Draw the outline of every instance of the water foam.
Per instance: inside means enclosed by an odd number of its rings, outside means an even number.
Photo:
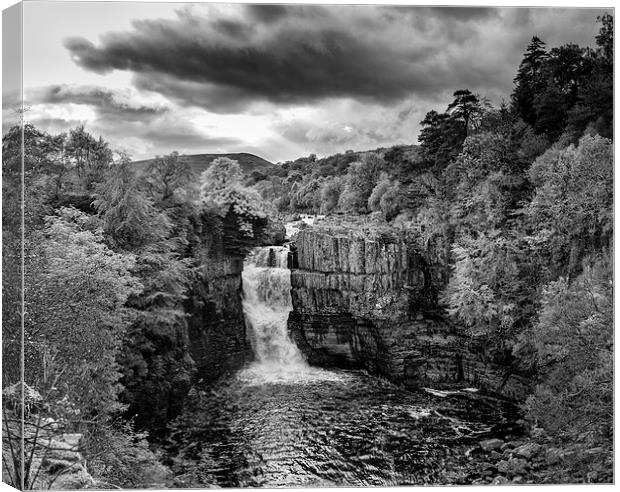
[[[255,357],[255,363],[239,374],[239,378],[248,383],[281,383],[292,382],[299,383],[338,378],[328,371],[309,367],[298,347],[290,339],[287,326],[289,314],[292,310],[291,287],[291,274],[287,262],[289,250],[285,245],[255,248],[244,262],[243,279],[243,306],[246,322],[250,330],[250,339]]]

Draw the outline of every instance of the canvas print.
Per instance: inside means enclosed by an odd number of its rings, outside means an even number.
[[[288,487],[343,487],[613,483],[613,120],[614,8],[538,8],[458,6],[25,1],[3,11],[2,270],[2,480],[16,489],[128,489]]]

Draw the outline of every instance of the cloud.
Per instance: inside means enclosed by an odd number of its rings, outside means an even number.
[[[462,22],[466,22],[472,20],[484,20],[498,16],[499,12],[498,8],[486,7],[430,7],[426,10],[431,14],[443,16]]]
[[[282,5],[254,5],[245,5],[245,7],[247,12],[254,20],[265,23],[270,23],[275,22],[288,15],[291,11],[292,6]]]
[[[63,84],[31,89],[27,91],[26,100],[28,104],[74,104],[91,106],[101,118],[123,119],[125,121],[140,121],[149,120],[166,112],[168,109],[163,102],[147,102],[145,97],[133,90],[110,90],[106,88],[94,86],[77,86]]]
[[[191,122],[187,110],[183,111],[168,102],[164,103],[162,96],[146,93],[132,89],[108,89],[96,86],[74,85],[53,85],[45,87],[29,88],[26,93],[29,110],[26,114],[26,119],[34,125],[51,133],[65,132],[79,125],[84,125],[89,132],[97,136],[101,135],[112,144],[114,149],[127,151],[136,158],[149,157],[156,154],[166,154],[175,149],[183,153],[191,153],[225,151],[231,146],[243,147],[241,140],[234,136],[215,134],[209,129],[202,128]]]
[[[595,19],[602,11],[579,9],[552,9],[432,7],[187,4],[169,18],[136,20],[118,32],[105,31],[99,36],[88,36],[65,38],[63,56],[70,55],[75,65],[71,68],[83,85],[58,84],[26,91],[34,108],[30,115],[60,131],[64,122],[86,121],[88,130],[102,135],[114,145],[127,147],[137,158],[178,150],[182,153],[252,151],[271,160],[285,160],[312,153],[322,154],[416,142],[419,124],[429,109],[445,110],[455,90],[465,88],[491,98],[495,104],[511,95],[512,81],[530,37],[537,34],[551,47],[570,42],[592,46],[597,28]]]
[[[133,84],[138,89],[159,93],[171,101],[183,106],[193,106],[205,108],[212,112],[220,112],[227,113],[245,111],[254,100],[253,96],[247,92],[235,87],[181,79],[164,73],[154,72],[147,72],[134,75]]]
[[[413,98],[387,107],[380,104],[364,104],[353,100],[341,101],[330,100],[325,106],[308,107],[303,111],[289,111],[274,116],[274,131],[283,136],[286,140],[295,144],[300,151],[298,155],[307,155],[312,152],[321,155],[327,155],[349,149],[366,150],[398,144],[412,144],[415,140],[420,122],[426,112],[432,108],[432,104]]]
[[[206,89],[202,104],[215,103],[222,105],[236,102],[240,94],[243,99],[260,99],[280,103],[302,102],[332,97],[357,97],[374,100],[394,100],[409,92],[413,86],[423,90],[432,90],[433,83],[422,75],[429,56],[438,48],[425,41],[419,50],[396,55],[397,46],[389,46],[389,39],[377,39],[333,26],[314,27],[311,32],[286,23],[269,31],[241,23],[231,24],[223,30],[221,21],[199,21],[200,30],[185,20],[135,23],[135,32],[103,37],[102,46],[97,47],[85,39],[69,39],[66,44],[76,62],[85,68],[102,74],[115,70],[128,70],[141,75],[138,80],[143,86],[145,77],[164,93],[176,92],[182,98],[186,93],[178,90],[181,84],[202,83]],[[192,104],[197,99],[190,89],[187,100]]]
[[[178,12],[175,19],[135,21],[130,31],[103,34],[98,45],[84,38],[70,38],[64,43],[76,63],[87,70],[102,74],[117,70],[133,72],[135,86],[158,92],[182,104],[202,107],[211,111],[230,112],[256,101],[267,101],[277,104],[300,104],[341,97],[373,102],[396,102],[413,95],[431,98],[459,88],[469,87],[473,90],[508,91],[521,53],[515,49],[514,40],[524,47],[532,34],[511,24],[527,21],[530,15],[527,9],[378,7],[250,5],[229,11],[204,11],[188,7]],[[549,19],[548,11],[540,11],[540,16]],[[467,63],[474,65],[476,70],[467,69]]]

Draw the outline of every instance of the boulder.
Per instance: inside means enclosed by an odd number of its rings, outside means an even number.
[[[546,450],[546,461],[548,465],[554,465],[560,463],[564,458],[564,452],[558,448],[553,447]]]
[[[79,445],[79,433],[76,441],[75,435],[70,434],[69,442],[65,441],[63,436],[50,439],[48,443],[44,447],[47,452],[42,463],[44,468],[53,468],[57,469],[71,466],[75,463],[80,462],[82,458],[79,452],[78,443]]]
[[[540,452],[541,448],[540,444],[534,443],[527,443],[518,447],[513,450],[514,455],[525,458],[526,459],[530,459],[535,456]]]
[[[503,453],[507,454],[513,449],[516,447],[514,442],[510,441],[503,443],[502,445],[500,448],[500,449]]]
[[[529,432],[532,438],[537,439],[541,439],[545,437],[546,437],[546,431],[542,428],[538,427],[534,427]]]
[[[488,452],[494,450],[500,449],[502,445],[504,442],[500,439],[495,438],[487,440],[479,442],[480,446],[483,450]]]
[[[497,463],[497,470],[501,473],[511,476],[519,475],[525,473],[528,464],[526,460],[519,458],[510,458],[507,460],[502,460]]]
[[[55,490],[72,490],[81,489],[96,488],[97,484],[91,475],[86,470],[83,465],[79,464],[63,473],[58,476],[51,485],[50,489]]]

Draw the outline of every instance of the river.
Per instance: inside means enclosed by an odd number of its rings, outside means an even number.
[[[194,460],[193,484],[235,487],[328,486],[371,486],[470,483],[477,478],[476,451],[479,440],[511,433],[514,410],[510,404],[465,390],[452,392],[409,391],[362,371],[320,369],[308,366],[300,352],[288,337],[286,321],[292,308],[290,296],[290,270],[286,267],[288,248],[284,247],[257,248],[246,260],[243,274],[244,310],[256,361],[223,382],[213,391],[195,396],[192,408],[185,417],[184,439],[191,443],[184,455]]]

